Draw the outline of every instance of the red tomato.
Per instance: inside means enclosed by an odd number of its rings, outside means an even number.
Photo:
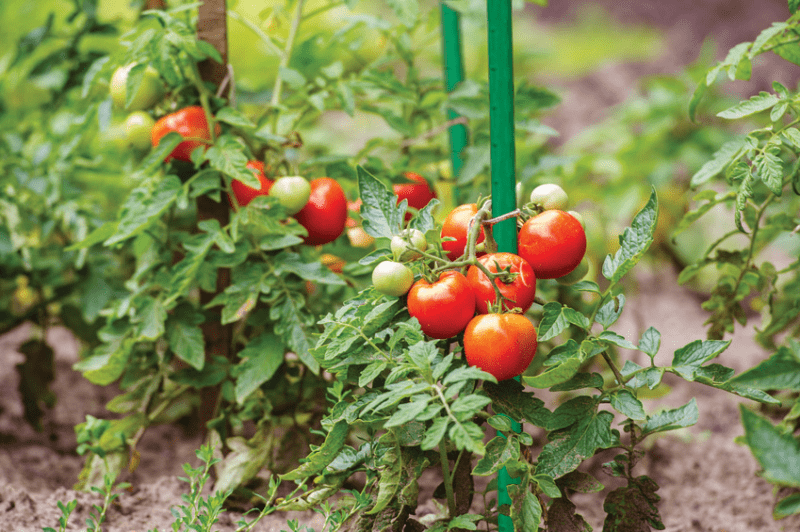
[[[297,220],[308,232],[308,236],[304,238],[304,242],[309,245],[322,245],[337,239],[344,232],[347,216],[347,200],[341,186],[333,179],[326,177],[310,180],[311,191],[308,203],[294,216]]]
[[[502,295],[509,300],[503,300],[503,308],[507,311],[517,307],[525,311],[533,304],[536,291],[536,277],[530,264],[519,256],[511,253],[500,252],[486,255],[478,259],[490,272],[495,273],[499,271],[509,270],[517,275],[511,283],[505,284],[500,277],[494,278]],[[476,266],[470,266],[467,273],[467,278],[473,291],[476,295],[477,311],[485,315],[488,311],[488,304],[496,302],[496,294],[491,280]]]
[[[190,155],[195,148],[208,145],[211,138],[208,124],[204,110],[201,106],[190,106],[160,118],[152,129],[151,137],[152,145],[157,146],[160,140],[169,133],[174,131],[187,139],[179,144],[166,158],[167,162],[173,158],[184,161],[191,162]],[[218,135],[221,129],[217,123],[215,130]]]
[[[246,164],[246,168],[250,169],[258,179],[260,184],[259,188],[253,188],[235,179],[231,183],[231,187],[237,201],[240,206],[246,206],[256,197],[262,195],[268,195],[270,188],[274,182],[266,177],[264,170],[264,163],[256,160],[251,160]]]
[[[476,215],[478,211],[477,204],[468,204],[460,205],[450,212],[443,223],[441,234],[442,240],[445,237],[451,237],[455,239],[454,241],[443,241],[442,246],[448,257],[451,261],[455,260],[465,252],[469,223],[472,217]],[[478,237],[478,244],[484,240],[484,233],[482,227]]]
[[[411,172],[407,172],[403,175],[413,183],[398,183],[393,185],[393,190],[398,199],[398,204],[405,198],[408,202],[408,206],[418,210],[424,207],[433,199],[437,197],[435,191],[431,189],[427,181],[421,175]],[[412,214],[408,211],[405,216],[406,221],[411,220]]]
[[[564,211],[556,210],[547,210],[538,215],[531,218],[523,225],[518,234],[518,254],[530,263],[538,279],[549,279],[561,277],[569,273],[579,265],[585,253],[586,247],[586,237],[583,227],[577,219]]]
[[[534,325],[524,315],[510,313],[506,314],[481,314],[472,319],[467,326],[464,335],[464,352],[467,363],[493,375],[499,381],[510,379],[523,373],[533,360],[537,347],[537,334]]]
[[[456,271],[446,271],[440,275],[437,281],[430,283],[423,278],[414,283],[409,291],[407,302],[409,314],[418,320],[424,333],[431,337],[438,339],[450,338],[463,331],[467,324],[474,317],[476,304],[475,297],[465,276]]]

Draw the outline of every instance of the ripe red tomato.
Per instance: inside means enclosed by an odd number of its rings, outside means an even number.
[[[467,326],[464,335],[464,352],[467,363],[493,375],[499,381],[510,379],[523,373],[533,360],[537,347],[537,334],[534,325],[524,315],[509,313],[505,314],[481,314],[472,319]]]
[[[530,264],[519,256],[511,253],[502,252],[484,255],[478,259],[491,273],[507,270],[518,275],[508,284],[503,283],[502,278],[498,277],[496,281],[502,295],[509,300],[503,300],[503,308],[508,311],[516,307],[521,308],[524,313],[533,303],[536,291],[536,277]],[[467,273],[467,278],[473,291],[476,295],[477,311],[485,315],[488,311],[488,304],[496,302],[496,294],[491,281],[477,266],[470,266]]]
[[[408,202],[408,206],[418,210],[424,207],[433,199],[437,197],[435,191],[431,189],[427,181],[421,175],[411,172],[407,172],[403,175],[413,183],[397,183],[393,185],[393,190],[398,199],[398,204],[405,198]],[[412,214],[408,211],[405,216],[406,221],[411,220]]]
[[[475,297],[465,276],[456,271],[446,271],[440,275],[437,281],[430,283],[423,278],[414,283],[409,291],[407,302],[409,314],[418,320],[424,333],[431,337],[438,339],[450,338],[463,331],[469,321],[474,317],[476,304]]]
[[[311,192],[307,204],[294,216],[297,220],[308,232],[308,236],[304,238],[304,243],[310,245],[321,245],[331,242],[339,237],[344,232],[347,216],[347,200],[341,186],[333,179],[326,177],[310,180]]]
[[[586,237],[583,227],[577,219],[564,211],[556,210],[547,210],[538,215],[531,218],[523,225],[518,234],[518,254],[530,263],[538,279],[549,279],[561,277],[569,273],[579,265],[585,253],[586,247]]]
[[[470,219],[478,213],[477,204],[468,204],[460,205],[450,212],[444,221],[441,233],[442,240],[446,237],[451,237],[456,240],[450,241],[443,241],[442,246],[447,255],[448,259],[452,261],[461,256],[465,250]],[[483,242],[484,238],[483,228],[481,227],[477,243]]]
[[[188,162],[192,161],[190,157],[193,150],[200,146],[208,146],[211,139],[210,131],[204,110],[201,106],[190,106],[170,114],[166,115],[158,120],[152,130],[151,136],[152,146],[157,146],[160,140],[169,133],[175,131],[187,139],[178,145],[165,159],[166,163],[173,158]],[[221,131],[218,123],[215,130],[218,135]]]
[[[246,168],[250,169],[258,179],[260,184],[259,188],[253,188],[235,179],[231,183],[231,187],[238,204],[243,207],[249,204],[255,197],[268,194],[273,183],[273,181],[267,178],[264,171],[264,163],[256,160],[251,160],[246,164]]]

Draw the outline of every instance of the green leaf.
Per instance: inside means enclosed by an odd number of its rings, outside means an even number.
[[[626,389],[625,389],[612,393],[609,397],[611,406],[617,411],[631,419],[636,420],[644,420],[646,416],[643,405],[639,399],[634,396],[632,392]]]
[[[663,530],[665,527],[661,521],[657,506],[660,497],[655,493],[658,489],[657,483],[644,475],[630,480],[628,486],[618,488],[609,493],[604,502],[603,508],[607,515],[603,525],[603,532],[651,532],[651,529]]]
[[[526,384],[532,387],[541,389],[550,388],[556,385],[564,383],[570,380],[578,371],[582,363],[581,359],[579,357],[567,359],[564,363],[554,366],[535,376],[523,376],[523,379]]]
[[[508,487],[508,493],[512,500],[510,516],[512,520],[515,530],[533,531],[538,529],[541,522],[542,514],[542,509],[539,501],[535,494],[518,484],[510,484]]]
[[[387,0],[388,5],[393,9],[400,22],[408,28],[412,28],[416,23],[420,12],[418,0]]]
[[[428,395],[420,395],[415,398],[411,402],[400,404],[392,416],[385,422],[384,426],[387,428],[398,426],[416,419],[428,405],[432,397]]]
[[[658,201],[654,187],[648,202],[635,216],[630,228],[626,228],[620,239],[620,248],[612,258],[610,254],[606,257],[602,267],[602,274],[612,283],[616,283],[631,269],[635,266],[647,250],[653,241],[658,215]]]
[[[159,218],[176,200],[182,188],[180,180],[175,176],[167,176],[157,184],[153,190],[143,187],[139,187],[131,192],[122,209],[121,216],[114,235],[105,241],[105,245],[109,246],[134,236],[145,230]]]
[[[360,165],[357,169],[357,175],[360,197],[362,201],[361,214],[365,231],[372,236],[377,238],[384,237],[389,238],[400,233],[404,218],[405,208],[397,205],[397,198],[390,189],[365,170]]]
[[[784,433],[774,426],[770,422],[741,405],[740,406],[743,426],[745,431],[744,440],[759,463],[762,469],[760,475],[770,482],[781,486],[800,487],[800,442],[790,433]]]
[[[127,366],[130,355],[136,342],[132,339],[128,338],[120,341],[104,344],[95,349],[90,357],[80,361],[72,367],[77,371],[81,371],[85,377],[94,384],[105,386],[110,384],[119,378]]]
[[[300,254],[286,251],[275,258],[278,265],[276,268],[276,275],[284,275],[290,273],[296,275],[304,280],[322,284],[336,285],[343,286],[346,284],[344,280],[322,264],[319,260],[314,260],[310,262],[305,262]]]
[[[749,58],[747,58],[747,53],[750,49],[751,43],[747,42],[743,42],[731,48],[723,62],[724,65],[727,65],[727,71],[729,79],[734,80],[746,80],[750,78],[751,72],[751,66]]]
[[[196,245],[187,246],[187,253],[183,259],[172,268],[172,275],[169,286],[170,290],[164,299],[163,303],[165,307],[169,307],[171,303],[175,301],[186,293],[196,280],[197,275],[206,257],[213,245],[213,240],[204,235],[197,235],[201,240],[198,242],[192,242]]]
[[[254,172],[246,168],[248,158],[245,154],[245,147],[238,139],[230,135],[223,135],[218,138],[216,143],[205,151],[205,156],[212,168],[233,178],[248,186],[256,189],[260,187],[260,183]]]
[[[800,513],[800,493],[794,493],[782,499],[777,502],[773,510],[773,515],[774,519],[780,519]]]
[[[478,425],[470,421],[463,423],[453,423],[450,427],[448,432],[449,436],[457,450],[464,450],[483,455],[485,451],[482,441],[484,436],[483,432]]]
[[[320,368],[319,363],[310,353],[310,343],[305,329],[310,325],[304,313],[305,303],[303,297],[292,297],[294,294],[289,294],[280,301],[275,303],[270,310],[270,318],[275,320],[275,330],[281,337],[290,350],[297,354],[300,359],[314,374],[318,374]]]
[[[780,196],[782,192],[783,169],[783,165],[780,156],[780,145],[768,144],[761,152],[757,154],[753,162],[755,168],[759,177],[765,184],[776,196]]]
[[[449,418],[445,417],[439,417],[434,420],[430,427],[426,430],[421,446],[421,450],[430,450],[436,447],[440,443],[448,428]]]
[[[604,385],[604,379],[599,373],[578,373],[568,381],[552,387],[549,391],[557,392],[588,388],[593,388],[602,389]]]
[[[615,323],[621,315],[626,301],[624,294],[620,294],[612,298],[603,304],[595,316],[595,321],[601,325],[606,329]]]
[[[717,113],[717,116],[727,119],[736,119],[751,115],[768,109],[778,103],[779,99],[775,94],[768,93],[762,90],[758,95],[753,96],[749,100],[743,101],[721,112]]]
[[[505,466],[508,461],[513,460],[518,460],[520,456],[520,450],[518,438],[507,438],[503,436],[496,436],[487,443],[485,453],[477,463],[472,473],[479,476],[487,476],[496,473]]]
[[[243,438],[235,436],[226,438],[224,444],[231,451],[215,466],[216,478],[214,485],[215,492],[226,493],[254,478],[264,465],[270,454],[270,446],[266,439],[266,435],[260,430],[249,442]],[[221,448],[222,443],[219,439],[219,435],[215,433],[218,444]]]
[[[106,240],[116,233],[118,225],[118,221],[108,221],[94,230],[82,240],[67,247],[64,250],[68,252],[86,248],[93,246]]]
[[[536,469],[536,474],[546,474],[556,479],[574,470],[585,460],[591,457],[599,449],[606,449],[619,444],[619,438],[610,428],[615,415],[607,411],[597,411],[597,404],[594,399],[582,396],[568,402],[558,408],[553,417],[554,423],[561,424],[565,419],[573,421],[563,428],[551,431],[548,437],[549,441],[541,451]],[[559,412],[562,408],[566,410],[568,404],[569,411]]]
[[[544,306],[542,316],[540,320],[537,336],[540,342],[544,342],[557,336],[563,332],[570,325],[563,313],[561,304],[557,302],[549,302]]]
[[[694,188],[706,182],[712,178],[720,174],[724,169],[741,155],[746,142],[744,137],[724,143],[713,155],[711,160],[705,163],[691,178],[690,185]]]
[[[800,6],[800,0],[788,0],[788,4],[789,10],[791,14],[795,14]]]
[[[198,228],[203,231],[207,232],[217,246],[225,253],[233,253],[236,249],[233,241],[230,236],[220,225],[219,220],[214,219],[198,221]]]
[[[282,80],[288,84],[291,88],[296,90],[302,88],[307,82],[306,78],[301,73],[294,69],[284,66],[279,66],[279,75]]]
[[[514,380],[506,380],[499,383],[483,383],[484,390],[492,400],[492,408],[497,414],[501,414],[519,422],[525,421],[539,427],[548,427],[552,413],[544,405],[543,401],[526,392],[521,384]]]
[[[216,120],[247,130],[253,130],[256,126],[245,114],[233,108],[227,106],[218,110],[215,115]]]
[[[675,351],[671,368],[687,380],[693,380],[695,373],[701,365],[717,356],[730,345],[730,341],[710,340],[695,340]]]
[[[706,189],[696,195],[691,199],[694,201],[709,200],[699,205],[697,208],[685,213],[672,233],[673,238],[690,227],[705,214],[713,208],[721,203],[726,203],[734,200],[736,196],[735,192],[718,193],[714,190]],[[744,165],[744,167],[749,173],[749,166],[745,163],[739,162]]]
[[[238,353],[239,358],[244,360],[240,367],[240,371],[236,379],[235,392],[237,403],[242,404],[247,397],[272,377],[284,361],[285,347],[278,337],[271,333],[263,333],[248,342],[247,346]]]
[[[198,325],[170,319],[167,323],[167,337],[172,351],[179,358],[198,370],[202,370],[205,362],[205,345],[202,330]]]
[[[697,423],[699,417],[699,413],[695,398],[692,398],[686,405],[673,409],[660,412],[651,416],[648,416],[645,423],[641,425],[642,434],[647,434],[672,430],[688,427]]]
[[[653,360],[660,348],[661,342],[661,336],[660,332],[651,326],[643,333],[638,345],[638,349],[648,355]]]
[[[637,349],[637,346],[633,344],[629,341],[619,334],[615,332],[606,330],[600,333],[597,338],[602,341],[606,343],[611,344],[627,349]]]
[[[374,506],[365,513],[369,515],[375,514],[382,511],[395,499],[400,486],[403,468],[402,452],[394,434],[390,433],[382,438],[381,442],[390,442],[391,444],[381,459],[381,466],[378,487],[378,494]]]
[[[340,420],[335,423],[327,435],[323,444],[308,455],[305,460],[300,466],[293,470],[280,476],[281,480],[302,480],[313,476],[319,473],[329,464],[334,460],[344,446],[349,427],[346,421]]]
[[[771,356],[754,367],[743,372],[732,378],[729,382],[746,386],[761,390],[783,390],[800,391],[800,362],[788,347],[782,346]]]

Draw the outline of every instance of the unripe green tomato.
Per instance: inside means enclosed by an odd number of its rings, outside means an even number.
[[[383,261],[373,270],[372,279],[373,284],[376,290],[383,294],[395,297],[399,297],[406,294],[410,289],[413,283],[414,279],[413,273],[410,268],[398,262],[392,261]]]
[[[573,271],[563,276],[555,279],[559,284],[567,286],[575,284],[583,279],[587,274],[589,270],[588,261],[584,258]]]
[[[147,113],[143,111],[136,111],[128,115],[123,126],[128,143],[137,149],[142,150],[148,150],[151,146],[151,132],[156,121]]]
[[[142,76],[140,84],[130,103],[130,105],[126,106],[127,86],[128,75],[136,64],[132,63],[127,65],[120,67],[113,73],[110,83],[110,92],[114,105],[122,109],[130,111],[147,109],[156,104],[162,97],[164,87],[157,71],[151,66],[146,66]]]
[[[417,229],[408,229],[392,237],[390,245],[393,256],[400,261],[412,261],[422,256],[417,250],[424,251],[427,249],[427,241],[423,232]],[[415,249],[409,249],[409,245]]]
[[[563,188],[558,185],[549,183],[537,186],[531,193],[530,198],[531,202],[541,206],[545,210],[565,210],[568,203],[568,197]]]
[[[567,211],[567,214],[569,214],[575,218],[581,225],[584,229],[585,230],[586,229],[584,220],[582,216],[579,212],[575,211]]]
[[[284,206],[288,214],[292,215],[302,210],[309,200],[311,189],[310,183],[306,179],[301,176],[285,176],[277,179],[270,188],[269,195],[278,199],[280,203]]]

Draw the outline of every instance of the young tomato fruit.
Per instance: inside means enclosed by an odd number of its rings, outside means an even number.
[[[142,110],[151,107],[160,100],[163,94],[163,84],[160,79],[158,72],[151,66],[146,66],[143,72],[141,80],[134,95],[131,100],[130,104],[126,107],[127,93],[127,84],[130,71],[136,66],[135,62],[127,65],[117,68],[112,75],[109,88],[113,103],[116,107],[129,111]]]
[[[589,273],[589,266],[587,260],[583,259],[573,271],[563,276],[556,278],[557,282],[562,285],[569,286],[573,285],[582,280]]]
[[[556,210],[548,210],[527,220],[518,233],[518,254],[530,263],[538,279],[551,279],[561,277],[573,271],[579,264],[584,256],[586,248],[586,237],[583,228],[577,219],[564,211]]]
[[[398,199],[398,204],[404,199],[406,199],[409,207],[419,210],[426,206],[431,200],[437,197],[435,191],[431,189],[427,181],[421,175],[411,172],[407,172],[403,175],[413,183],[398,183],[393,185],[393,190]],[[409,211],[405,215],[406,222],[410,220],[412,215]]]
[[[398,262],[392,261],[383,261],[376,266],[372,274],[372,281],[376,290],[388,296],[399,297],[407,293],[413,284],[413,273],[410,268]]]
[[[533,360],[537,347],[537,334],[534,325],[524,315],[510,313],[506,314],[481,314],[472,319],[467,326],[464,335],[464,352],[467,363],[491,374],[499,381],[510,379],[523,373]]]
[[[310,182],[311,191],[307,203],[295,216],[298,222],[308,231],[308,235],[304,239],[304,243],[308,245],[322,245],[336,240],[344,231],[347,218],[347,200],[341,186],[333,179],[326,177],[314,179]]]
[[[404,261],[412,261],[422,256],[417,250],[424,252],[427,248],[427,241],[424,234],[419,229],[408,229],[401,232],[401,234],[393,236],[390,243],[390,247],[393,255],[397,260]]]
[[[273,181],[267,178],[265,174],[263,161],[251,160],[245,166],[252,171],[259,181],[259,188],[254,188],[234,179],[231,183],[232,190],[238,204],[243,207],[247,205],[256,197],[262,195],[268,195],[273,184]]]
[[[424,333],[433,338],[438,339],[450,338],[463,331],[475,313],[476,302],[475,297],[465,276],[456,271],[446,271],[440,275],[437,281],[430,283],[426,279],[421,279],[414,283],[409,292],[407,302],[409,314],[418,320]]]
[[[151,133],[156,121],[147,113],[143,111],[134,111],[128,115],[124,123],[124,128],[127,142],[135,148],[141,150],[145,150],[151,147]]]
[[[530,201],[541,206],[545,210],[565,210],[568,204],[568,197],[563,188],[558,185],[549,183],[540,185],[534,188],[530,196]]]
[[[446,253],[449,260],[454,261],[464,253],[466,246],[468,230],[470,221],[478,212],[477,204],[465,204],[455,208],[449,213],[444,221],[441,232],[442,242],[442,248]],[[477,243],[484,242],[484,234],[483,229],[481,227]],[[450,237],[456,240],[444,241],[444,237]]]
[[[182,161],[191,162],[191,152],[199,146],[208,146],[211,136],[204,109],[200,106],[190,106],[160,118],[152,129],[151,140],[153,147],[157,146],[162,138],[171,132],[175,131],[188,140],[181,141],[165,160],[167,162],[174,158]],[[218,123],[215,129],[218,135],[221,131]]]
[[[514,308],[519,308],[524,312],[532,305],[536,291],[536,276],[530,264],[519,256],[511,253],[502,252],[485,255],[477,260],[492,273],[507,271],[517,275],[506,284],[501,277],[494,278],[503,298],[503,309],[509,311]],[[482,314],[489,313],[489,305],[495,303],[496,295],[492,281],[476,266],[470,266],[467,273],[467,279],[476,297],[477,311]]]
[[[270,190],[270,195],[277,198],[288,214],[292,215],[297,213],[305,206],[309,199],[311,191],[311,187],[308,181],[301,176],[284,176],[277,179],[273,184]]]

